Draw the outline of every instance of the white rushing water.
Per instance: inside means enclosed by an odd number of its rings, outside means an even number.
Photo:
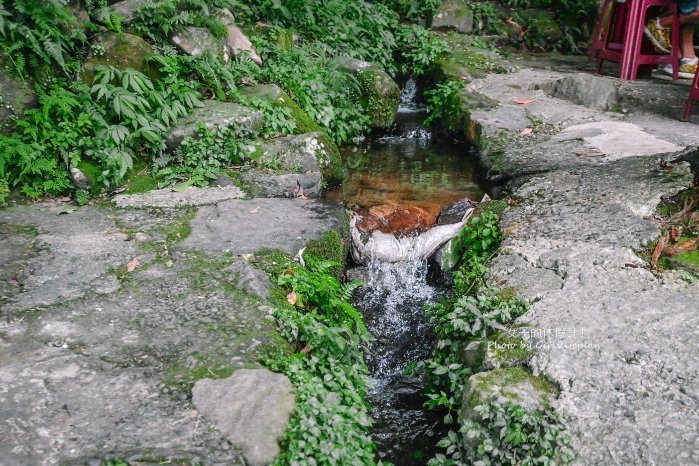
[[[366,266],[355,269],[353,274],[364,281],[364,285],[357,294],[354,304],[363,312],[368,329],[375,338],[369,348],[366,357],[370,372],[370,385],[368,398],[373,407],[372,416],[379,421],[373,432],[373,438],[377,442],[381,459],[403,465],[422,464],[414,461],[415,452],[429,450],[436,442],[436,430],[439,425],[433,413],[423,411],[422,381],[416,380],[405,374],[406,367],[428,357],[434,340],[432,324],[425,316],[424,304],[433,303],[440,291],[427,282],[428,268],[425,260],[415,259],[392,263],[374,260]]]

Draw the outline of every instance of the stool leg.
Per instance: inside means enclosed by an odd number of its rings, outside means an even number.
[[[699,73],[696,73],[691,85],[690,92],[686,104],[685,111],[683,116],[682,121],[688,121],[692,108],[694,100],[699,96]]]
[[[677,3],[673,2],[672,7],[673,24],[672,27],[672,35],[671,39],[672,43],[672,48],[671,53],[673,64],[673,80],[678,80],[680,54],[679,45],[680,22],[679,15],[679,9]]]
[[[689,117],[691,113],[693,101],[691,97],[691,95],[687,100],[683,117],[681,121],[685,122],[688,121]]]
[[[643,20],[645,12],[642,9],[642,2],[639,0],[632,0],[630,5],[628,5],[627,19],[625,29],[625,36],[620,65],[620,79],[625,80],[635,80],[637,75],[638,62],[637,58],[640,52],[643,30],[638,26]]]

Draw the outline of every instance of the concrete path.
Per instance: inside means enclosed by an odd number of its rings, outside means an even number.
[[[699,125],[677,121],[689,87],[657,78],[625,84],[613,78],[574,74],[586,64],[531,63],[513,74],[496,74],[471,82],[468,89],[495,100],[493,108],[471,110],[472,131],[481,135],[481,145],[491,147],[484,160],[492,172],[511,179],[516,204],[506,212],[503,225],[508,234],[501,254],[493,263],[491,281],[515,287],[534,302],[531,311],[521,319],[533,326],[528,337],[539,349],[529,364],[535,374],[545,374],[561,388],[558,407],[571,431],[579,465],[699,465],[699,284],[682,281],[678,271],[655,276],[635,253],[660,235],[652,216],[660,200],[694,184],[689,165],[677,159],[698,160]],[[660,115],[656,112],[661,95],[668,104]],[[533,135],[521,134],[525,128],[533,128]]]

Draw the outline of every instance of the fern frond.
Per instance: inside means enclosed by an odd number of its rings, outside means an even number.
[[[356,326],[360,334],[361,333],[368,333],[366,326],[363,321],[363,317],[361,313],[355,308],[347,302],[342,302],[337,305],[343,312],[346,316],[350,318],[351,320]]]

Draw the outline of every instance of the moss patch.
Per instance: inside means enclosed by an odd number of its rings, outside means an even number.
[[[509,368],[500,368],[490,371],[484,376],[478,379],[476,388],[481,392],[492,393],[495,386],[499,386],[504,390],[508,387],[517,385],[524,382],[529,382],[536,389],[543,394],[549,394],[558,395],[558,389],[549,381],[545,377],[535,376],[523,367],[513,367]],[[504,391],[502,393],[508,394]]]
[[[447,43],[450,50],[438,61],[431,78],[437,83],[449,79],[470,80],[483,77],[488,73],[503,73],[508,71],[508,64],[496,52],[478,46],[469,36],[455,33],[446,33],[432,32]]]
[[[377,128],[390,128],[394,121],[400,96],[400,88],[381,70],[377,70],[367,69],[357,74],[357,79],[362,90],[359,101],[361,105],[369,115],[371,120],[371,126]]]
[[[253,368],[262,367],[261,362],[279,354],[287,354],[289,350],[287,343],[264,318],[264,310],[260,308],[256,311],[236,313],[237,318],[232,319],[226,314],[220,314],[193,323],[196,333],[202,336],[202,341],[208,342],[186,356],[166,365],[164,379],[165,384],[190,397],[194,383],[203,378],[219,379],[229,377],[237,368]],[[190,289],[202,294],[223,292],[231,308],[236,309],[256,307],[260,305],[260,299],[248,295],[238,287],[236,280],[232,280],[227,268],[238,260],[233,254],[224,254],[220,256],[210,256],[203,253],[188,253],[186,257],[179,260],[181,269],[178,273],[190,282]]]
[[[338,147],[332,139],[324,131],[317,134],[317,141],[326,149],[316,154],[320,168],[323,185],[327,188],[341,184],[347,178],[347,172],[342,161]]]
[[[292,256],[280,249],[264,248],[256,252],[254,262],[255,265],[272,277],[276,277],[280,274],[287,268],[287,264],[292,260]]]
[[[491,200],[483,203],[478,206],[482,212],[491,212],[495,213],[499,217],[501,217],[503,213],[508,206],[507,202],[503,200]]]
[[[488,337],[487,342],[488,342],[489,352],[498,364],[502,366],[507,366],[525,361],[533,355],[534,351],[529,347],[524,339],[518,335],[513,335],[507,332],[496,332]]]
[[[133,169],[127,173],[124,183],[127,187],[125,194],[138,194],[147,192],[153,190],[158,189],[158,182],[156,178],[152,176],[148,162],[143,160],[137,160],[134,164]]]
[[[292,118],[296,124],[296,134],[302,134],[311,132],[324,131],[313,119],[308,116],[294,100],[285,93],[283,91],[280,96],[281,102],[277,102],[278,105],[286,107],[290,109]]]
[[[330,230],[324,233],[321,239],[309,241],[305,251],[305,255],[321,260],[335,261],[339,264],[331,269],[332,273],[336,278],[340,279],[344,273],[345,267],[345,261],[348,251],[343,241],[338,232]]]

